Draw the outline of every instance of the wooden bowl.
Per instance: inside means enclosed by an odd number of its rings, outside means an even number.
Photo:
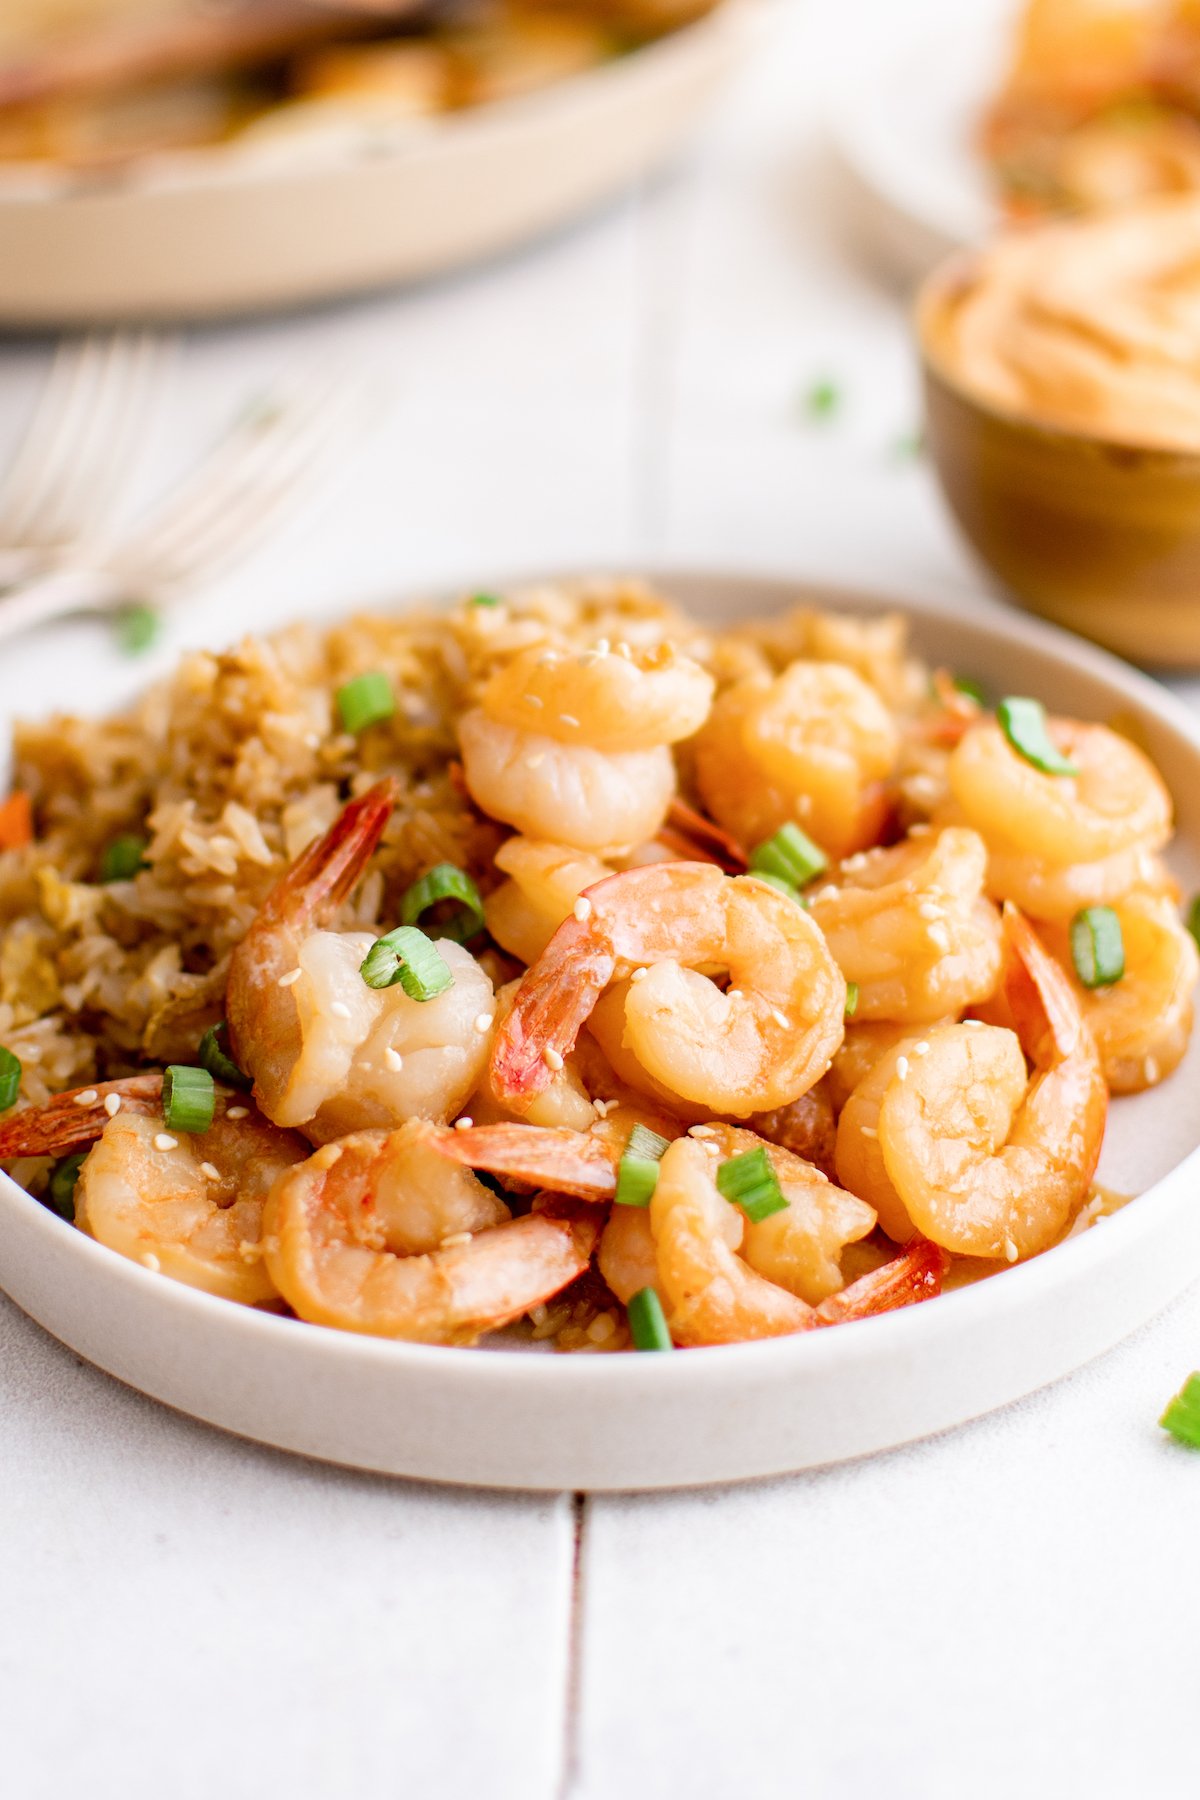
[[[1043,425],[984,402],[965,389],[938,352],[942,324],[970,269],[970,257],[956,256],[933,272],[919,290],[915,316],[922,361],[927,439],[943,491],[965,537],[1010,595],[1029,608],[1136,661],[1172,668],[1200,666],[1200,454],[1121,444],[1082,432]]]

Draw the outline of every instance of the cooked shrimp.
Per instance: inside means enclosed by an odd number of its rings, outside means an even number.
[[[1113,985],[1089,990],[1074,983],[1079,1004],[1096,1041],[1110,1092],[1121,1094],[1136,1092],[1158,1084],[1177,1067],[1187,1048],[1193,1024],[1193,993],[1200,970],[1195,942],[1180,920],[1171,900],[1137,892],[1115,902],[1114,909],[1120,922],[1125,954],[1125,973]],[[1045,932],[1047,942],[1070,975],[1072,968],[1068,933],[1052,927]]]
[[[840,1114],[853,1091],[889,1051],[903,1047],[929,1033],[935,1025],[955,1023],[952,1017],[920,1027],[894,1022],[859,1023],[852,1021],[847,1025],[843,1042],[836,1053],[827,1080],[831,1102],[836,1116]]]
[[[276,1290],[262,1262],[259,1243],[264,1203],[276,1177],[308,1156],[310,1147],[296,1134],[280,1131],[257,1112],[234,1102],[233,1117],[222,1100],[210,1128],[199,1134],[166,1132],[161,1115],[161,1075],[106,1083],[57,1097],[47,1108],[17,1114],[0,1129],[0,1156],[61,1154],[91,1144],[75,1189],[75,1224],[111,1249],[151,1269],[217,1296],[251,1305],[276,1297]]]
[[[786,822],[796,821],[833,855],[846,855],[877,841],[889,808],[883,782],[895,766],[899,744],[897,729],[881,700],[860,676],[836,663],[794,662],[775,681],[750,677],[720,695],[696,741],[696,779],[704,804],[719,824],[748,846],[768,838]]]
[[[650,1204],[649,1221],[655,1247],[656,1287],[663,1301],[673,1339],[683,1345],[708,1345],[787,1335],[926,1298],[938,1291],[945,1261],[933,1247],[924,1244],[900,1259],[903,1269],[891,1264],[824,1303],[831,1311],[815,1308],[755,1270],[739,1252],[746,1229],[745,1217],[721,1196],[714,1180],[718,1163],[695,1138],[682,1138],[672,1145],[662,1158],[658,1183]]]
[[[791,898],[753,876],[727,877],[711,864],[657,864],[619,873],[587,890],[587,914],[567,919],[521,984],[512,1010],[498,1032],[492,1059],[492,1079],[498,1094],[511,1105],[526,1105],[547,1086],[557,1061],[569,1054],[599,995],[613,978],[640,969],[625,998],[624,1036],[639,1065],[674,1095],[736,1117],[788,1104],[821,1079],[842,1036],[846,986],[814,922]],[[725,992],[701,970],[728,970],[732,986]]]
[[[1002,960],[1002,936],[998,911],[982,897],[987,868],[987,848],[977,832],[954,828],[855,856],[811,900],[811,911],[846,979],[859,987],[855,1019],[923,1023],[961,1010],[990,996],[999,982]]]
[[[550,1082],[525,1111],[519,1113],[496,1092],[490,1064],[485,1064],[478,1086],[466,1104],[466,1114],[479,1125],[490,1125],[517,1118],[540,1127],[559,1127],[575,1132],[586,1131],[596,1122],[596,1115],[583,1073],[584,1057],[578,1047],[566,1057],[561,1068],[553,1072]],[[511,1010],[520,984],[514,980],[500,989],[496,996],[495,1022],[498,1026]]]
[[[422,1207],[414,1215],[412,1183],[414,1146],[403,1134],[361,1133],[322,1148],[275,1184],[264,1217],[264,1248],[268,1268],[281,1293],[302,1319],[350,1331],[425,1343],[470,1344],[556,1294],[588,1267],[600,1226],[594,1210],[547,1199],[531,1215],[513,1219],[501,1202],[463,1169],[451,1213],[479,1219],[477,1228],[461,1226],[436,1248],[410,1249],[448,1217],[436,1174],[422,1177]],[[449,1187],[453,1178],[443,1162],[440,1187]],[[414,1239],[414,1218],[422,1230]]]
[[[559,925],[569,916],[580,893],[612,871],[596,857],[561,845],[515,836],[507,840],[495,854],[495,865],[509,877],[484,900],[487,927],[495,942],[526,965],[535,962]]]
[[[997,899],[1011,900],[1022,911],[1042,921],[1068,922],[1079,909],[1091,905],[1112,905],[1133,891],[1172,896],[1177,888],[1158,855],[1142,847],[1121,850],[1094,862],[1061,863],[988,844],[988,893]]]
[[[942,1027],[910,1046],[890,1050],[851,1095],[838,1123],[837,1171],[842,1183],[875,1206],[888,1236],[904,1242],[915,1229],[955,1254],[1013,1261],[1038,1253],[1058,1239],[1086,1197],[1102,1144],[1108,1098],[1098,1053],[1068,980],[1022,916],[1011,906],[1005,910],[1005,929],[1015,956],[1005,981],[1020,1033],[978,1022]],[[1022,1038],[1036,1067],[1029,1079]]]
[[[693,734],[708,713],[713,679],[694,662],[665,649],[620,655],[600,646],[578,657],[549,647],[520,652],[493,677],[479,703],[458,721],[466,787],[484,811],[515,826],[523,835],[599,854],[624,849],[655,836],[674,797],[676,778],[670,744]]]
[[[636,1123],[672,1140],[683,1131],[679,1123],[656,1113],[621,1108],[601,1120],[595,1118],[587,1131],[513,1123],[440,1129],[430,1141],[441,1157],[470,1169],[486,1171],[527,1188],[541,1188],[596,1202],[611,1199],[615,1193],[619,1163]]]
[[[360,966],[374,940],[369,934],[323,929],[362,874],[394,804],[392,784],[385,782],[346,807],[327,835],[309,848],[271,892],[230,962],[227,1009],[234,1056],[252,1078],[259,1107],[278,1125],[299,1128],[317,1144],[357,1129],[388,1128],[412,1117],[444,1121],[456,1115],[486,1065],[494,1004],[490,979],[467,950],[446,940],[437,947],[453,976],[453,986],[426,1003],[410,999],[399,985],[378,991],[361,979]]]

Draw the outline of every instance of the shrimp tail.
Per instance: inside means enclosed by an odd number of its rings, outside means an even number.
[[[120,1109],[145,1115],[153,1115],[161,1106],[162,1074],[154,1073],[97,1084],[60,1093],[44,1107],[24,1109],[0,1123],[0,1162],[26,1156],[60,1156],[98,1141],[112,1116],[105,1102],[115,1095],[120,1101]]]
[[[948,1253],[928,1240],[918,1239],[909,1244],[902,1255],[823,1301],[816,1310],[820,1324],[829,1325],[872,1316],[926,1300],[939,1294],[950,1260]]]
[[[1039,1067],[1047,1067],[1064,1060],[1074,1052],[1087,1028],[1077,998],[1063,969],[1043,944],[1028,920],[1012,902],[1006,902],[1003,909],[1003,929],[1013,956],[1005,977],[1005,996],[1025,1051]]]
[[[666,821],[658,834],[657,841],[674,854],[686,860],[699,860],[715,864],[728,874],[742,874],[748,870],[747,854],[737,840],[677,797],[671,802]]]
[[[557,930],[536,966],[537,980],[528,972],[497,1035],[492,1049],[490,1076],[495,1092],[501,1101],[521,1111],[551,1084],[558,1059],[570,1056],[580,1031],[614,974],[615,958],[610,949],[598,946],[587,921],[570,918]]]
[[[613,1197],[621,1146],[587,1134],[559,1128],[541,1128],[515,1122],[439,1131],[431,1143],[445,1158],[469,1167],[585,1200],[603,1200]]]
[[[355,887],[386,826],[396,802],[397,784],[390,776],[374,785],[367,793],[346,805],[327,833],[309,846],[292,865],[268,896],[258,916],[263,921],[283,919],[320,925],[327,922]]]

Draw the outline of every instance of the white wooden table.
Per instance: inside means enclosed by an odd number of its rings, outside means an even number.
[[[737,1490],[644,1499],[490,1496],[359,1477],[245,1445],[166,1412],[83,1365],[0,1299],[0,1790],[15,1800],[191,1800],[270,1793],[311,1800],[708,1796],[974,1797],[1192,1795],[1200,1460],[1171,1447],[1153,1423],[1163,1402],[1200,1358],[1200,1293],[1192,1292],[1149,1330],[1058,1388],[951,1436],[863,1464]],[[902,307],[857,264],[842,237],[817,125],[827,24],[790,11],[697,149],[670,175],[547,245],[457,283],[309,317],[204,334],[186,344],[145,487],[187,463],[272,371],[326,356],[372,367],[382,392],[382,427],[341,487],[174,629],[162,663],[185,641],[221,641],[255,620],[319,611],[347,597],[540,565],[642,566],[648,558],[766,567],[893,591],[979,592],[923,468],[894,454],[918,415]],[[104,635],[84,625],[63,633],[63,676],[51,694],[28,646],[4,655],[0,702],[84,704]],[[0,351],[0,450],[14,440],[46,362],[42,346]],[[838,381],[845,404],[824,428],[805,423],[798,397],[823,375]],[[859,0],[853,28],[866,31],[887,0]]]

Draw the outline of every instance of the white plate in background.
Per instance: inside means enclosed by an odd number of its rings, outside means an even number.
[[[1151,1317],[1200,1274],[1200,1105],[1200,1033],[1179,1070],[1159,1090],[1114,1102],[1100,1175],[1110,1187],[1140,1196],[1117,1214],[1045,1254],[976,1285],[899,1312],[789,1339],[660,1355],[539,1355],[407,1345],[332,1331],[232,1305],[150,1272],[77,1232],[0,1175],[0,1283],[21,1307],[77,1353],[150,1396],[234,1433],[330,1461],[410,1477],[513,1488],[613,1490],[701,1485],[786,1472],[867,1454],[951,1427],[1045,1385],[1099,1354]],[[983,680],[994,691],[1042,694],[1063,712],[1100,719],[1132,716],[1176,799],[1178,835],[1171,857],[1185,888],[1200,883],[1200,721],[1164,690],[1096,648],[1019,614],[988,605],[966,615],[912,598],[839,595],[765,577],[661,571],[655,580],[697,614],[717,621],[766,614],[800,601],[871,614],[897,604],[911,614],[917,650]],[[23,709],[50,709],[60,676],[60,640],[46,634],[42,693],[21,701]],[[110,702],[101,676],[95,709]]]

